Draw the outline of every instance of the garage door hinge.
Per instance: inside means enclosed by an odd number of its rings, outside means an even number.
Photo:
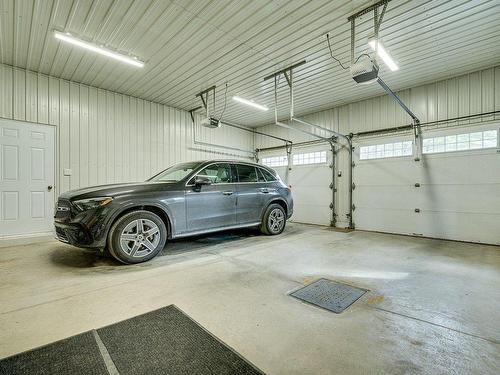
[[[416,187],[420,187],[421,186],[420,183],[415,183],[414,187],[415,186]]]
[[[415,208],[415,210],[413,210],[417,213],[420,213],[420,209],[419,208]]]
[[[330,183],[329,188],[332,189],[333,189],[334,186],[333,183]]]
[[[353,212],[356,208],[354,204],[353,203],[352,207]]]
[[[334,207],[333,203],[330,203],[329,208],[331,209],[335,208]]]
[[[356,185],[355,184],[353,181],[352,186],[352,190],[355,190]]]
[[[356,166],[355,162],[352,162],[352,167],[354,168]]]

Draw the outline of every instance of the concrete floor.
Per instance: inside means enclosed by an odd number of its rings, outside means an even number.
[[[364,232],[341,233],[323,227],[289,224],[284,235],[270,238],[248,230],[170,242],[161,256],[146,264],[129,266],[50,240],[33,245],[14,246],[0,249],[0,358],[175,303],[193,318],[268,374],[500,374],[500,249],[496,247]],[[286,294],[321,276],[371,290],[343,313],[339,315],[302,303]]]

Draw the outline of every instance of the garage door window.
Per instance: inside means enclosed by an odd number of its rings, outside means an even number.
[[[496,148],[498,144],[498,130],[488,130],[479,132],[467,133],[436,137],[423,139],[423,153],[433,153],[448,152],[472,150],[477,149]]]
[[[293,165],[297,165],[318,164],[322,164],[326,163],[327,160],[326,155],[326,151],[319,151],[321,152],[317,152],[298,154],[294,154],[293,157]]]
[[[407,156],[411,156],[413,151],[412,148],[412,141],[401,141],[403,142],[398,142],[366,146],[360,146],[360,160],[374,159]]]
[[[274,167],[287,166],[288,164],[288,160],[287,156],[273,156],[271,157],[263,158],[262,160],[262,164],[263,164],[270,167]]]

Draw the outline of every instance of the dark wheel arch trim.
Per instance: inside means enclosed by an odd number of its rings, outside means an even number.
[[[140,210],[144,210],[152,212],[158,215],[164,222],[167,228],[167,238],[170,240],[173,232],[173,225],[170,214],[166,211],[164,207],[150,202],[146,202],[142,203],[138,202],[138,203],[131,204],[124,207],[120,210],[113,214],[106,226],[105,237],[107,239],[110,230],[112,226],[119,218],[128,213],[133,211]]]
[[[282,206],[285,211],[285,215],[287,218],[288,214],[288,206],[285,200],[283,199],[281,199],[277,198],[279,199],[274,199],[269,202],[268,203],[264,208],[261,214],[261,220],[262,220],[267,209],[271,204],[278,204]]]

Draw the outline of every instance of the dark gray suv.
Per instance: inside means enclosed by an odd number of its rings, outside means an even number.
[[[58,198],[55,216],[56,239],[75,246],[107,250],[117,259],[125,263],[137,263],[149,260],[160,252],[168,239],[201,234],[228,229],[259,226],[262,232],[269,235],[279,234],[284,230],[286,221],[293,213],[293,202],[290,190],[273,170],[264,166],[247,162],[220,160],[179,163],[142,183],[103,185],[66,192]]]

